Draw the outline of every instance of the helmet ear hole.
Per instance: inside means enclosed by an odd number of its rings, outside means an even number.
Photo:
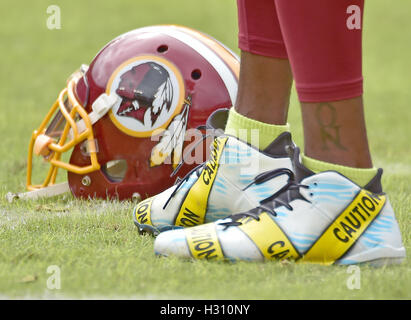
[[[161,45],[157,48],[157,52],[162,53],[166,52],[168,50],[168,46],[164,44],[162,45]]]
[[[122,160],[112,160],[108,162],[101,166],[101,170],[108,179],[112,182],[122,182],[125,177],[128,168],[126,160],[120,159]]]
[[[201,70],[197,69],[196,69],[192,71],[191,76],[193,80],[197,80],[201,78],[202,75]]]

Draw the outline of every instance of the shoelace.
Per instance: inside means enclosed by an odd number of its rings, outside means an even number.
[[[240,213],[230,216],[231,221],[218,223],[219,225],[226,226],[224,230],[231,226],[238,226],[242,224],[241,219],[248,217],[258,221],[260,220],[259,214],[266,212],[274,216],[276,216],[275,208],[282,206],[293,212],[293,208],[290,204],[291,201],[298,197],[304,200],[309,201],[300,195],[299,189],[302,188],[309,189],[310,186],[298,183],[295,179],[294,173],[290,170],[286,168],[281,168],[265,172],[255,177],[254,181],[244,188],[243,191],[255,183],[257,185],[284,174],[288,175],[288,180],[286,185],[278,191],[269,197],[261,201],[259,206],[247,212]]]
[[[167,206],[171,200],[183,184],[188,181],[189,177],[195,172],[198,178],[199,177],[200,177],[201,172],[204,167],[207,163],[207,161],[205,161],[205,162],[194,168],[187,173],[184,178],[180,179],[181,178],[177,178],[176,183],[176,187],[175,188],[165,203],[162,210],[166,209]],[[181,161],[175,169],[171,174],[170,177],[174,176],[180,169],[185,162],[186,156],[192,152],[196,147],[206,139],[211,136],[212,136],[216,137],[221,135],[218,130],[213,130],[212,134],[207,134],[203,135],[201,139],[196,143],[186,152],[184,154]],[[202,127],[197,127],[197,129],[203,129],[206,127],[200,126]]]
[[[195,148],[207,138],[211,136],[217,136],[218,134],[216,133],[214,133],[218,131],[214,130],[212,134],[202,134],[202,138],[192,146],[189,150],[184,153],[180,162],[174,170],[170,175],[170,177],[172,177],[177,174],[177,173],[185,162],[186,158],[186,156],[192,152]],[[204,126],[199,126],[195,129],[200,130],[208,129]]]

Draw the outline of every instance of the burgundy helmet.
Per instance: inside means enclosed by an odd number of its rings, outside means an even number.
[[[93,197],[126,199],[138,194],[143,199],[161,192],[172,185],[177,177],[169,177],[177,165],[181,163],[185,147],[194,141],[187,134],[189,130],[204,125],[209,115],[218,108],[230,108],[235,103],[239,72],[239,59],[234,53],[210,36],[186,27],[171,25],[163,25],[140,28],[121,35],[108,43],[96,56],[88,67],[84,65],[72,76],[38,129],[33,132],[29,149],[27,184],[29,190],[45,190],[54,188],[59,167],[69,172],[66,185],[76,197],[87,198]],[[33,153],[43,157],[50,165],[47,175],[42,184],[32,185]],[[181,178],[198,163],[184,164],[177,173]],[[71,151],[70,160],[64,161],[62,155]],[[44,194],[56,194],[52,191]]]

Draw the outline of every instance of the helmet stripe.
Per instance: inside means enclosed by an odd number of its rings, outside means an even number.
[[[239,64],[240,60],[238,56],[231,50],[219,41],[208,35],[199,31],[183,26],[174,26],[182,31],[183,31],[201,41],[216,52],[230,68],[233,73],[239,78],[239,72],[240,66]]]
[[[217,52],[208,47],[203,41],[196,38],[186,32],[184,32],[182,28],[170,25],[155,26],[143,27],[134,31],[139,33],[146,32],[156,32],[168,35],[182,42],[194,50],[213,66],[220,76],[226,87],[232,103],[233,105],[236,99],[238,82],[237,77],[232,73],[231,69]]]

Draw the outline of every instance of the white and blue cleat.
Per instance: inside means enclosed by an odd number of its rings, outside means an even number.
[[[212,146],[209,160],[197,167],[175,185],[159,194],[141,202],[135,207],[133,215],[134,222],[140,233],[146,232],[156,235],[166,230],[194,226],[215,221],[233,214],[254,208],[264,199],[281,190],[287,185],[292,167],[292,163],[289,153],[293,146],[290,133],[286,132],[276,138],[263,152],[235,137],[222,134],[214,139]],[[221,115],[221,111],[210,116],[209,123],[217,115]]]
[[[362,188],[338,172],[328,171],[315,174],[300,164],[297,147],[294,160],[297,179],[293,179],[292,172],[288,172],[290,179],[286,189],[272,197],[261,201],[255,208],[214,222],[191,228],[164,232],[157,237],[154,244],[155,254],[164,256],[173,255],[181,257],[201,259],[217,259],[259,261],[267,259],[283,260],[287,259],[299,262],[317,263],[326,265],[337,264],[353,264],[368,263],[377,265],[401,263],[406,257],[400,231],[394,212],[387,196],[381,189],[381,169],[369,184]]]

